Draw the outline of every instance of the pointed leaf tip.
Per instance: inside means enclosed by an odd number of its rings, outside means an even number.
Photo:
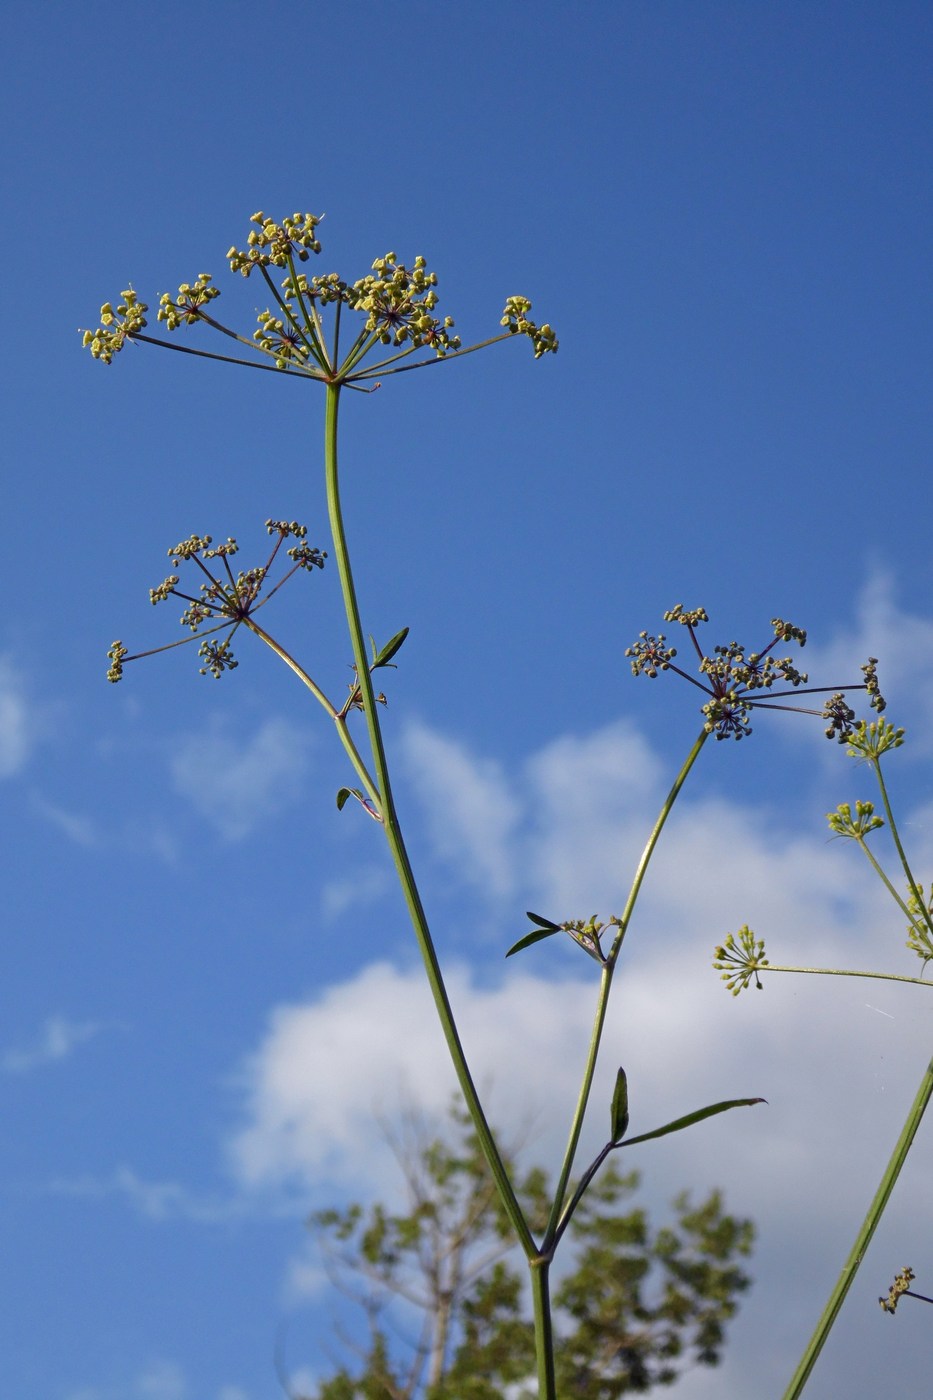
[[[532,922],[549,931],[558,931],[560,926],[552,921],[536,914],[531,911],[526,911],[526,917]]]
[[[370,639],[373,646],[374,659],[372,665],[373,669],[388,665],[403,645],[409,633],[410,629],[406,626],[393,636],[377,654],[372,637]]]
[[[627,1077],[623,1068],[618,1070],[611,1108],[611,1141],[616,1144],[623,1138],[628,1126],[629,1120]]]
[[[346,787],[341,787],[337,794],[336,801],[338,810],[342,810],[350,796],[356,797],[359,801],[365,805],[365,801],[363,793],[358,789]]]
[[[676,1132],[708,1118],[741,1106],[751,1106],[761,1103],[768,1103],[763,1097],[753,1097],[720,1102],[695,1111],[656,1129],[627,1140],[625,1145],[629,1146]]]
[[[561,930],[556,926],[535,929],[523,937],[510,948],[505,956],[508,957],[538,942],[550,937]]]

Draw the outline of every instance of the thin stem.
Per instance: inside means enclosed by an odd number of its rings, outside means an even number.
[[[328,355],[322,322],[316,306],[314,294],[309,293],[310,313],[300,286],[298,273],[295,267],[293,255],[289,250],[287,260],[292,286],[304,317],[306,326],[317,348],[317,358],[327,372],[332,372],[333,366]]]
[[[335,722],[340,740],[359,778],[377,809],[382,810],[378,788],[369,773],[349,733],[344,715],[336,710],[332,703],[298,662],[250,616],[244,619],[247,625],[299,678]]]
[[[177,352],[226,363],[234,364],[266,372],[271,372],[290,377],[313,378],[320,380],[324,377],[320,372],[307,369],[299,370],[280,369],[275,365],[269,365],[246,359],[218,354],[135,332],[128,339],[148,343]]]
[[[122,658],[124,665],[132,661],[161,653],[174,648],[192,643],[219,631],[239,626],[239,619],[229,619],[212,627],[176,641],[139,653]]]
[[[909,923],[914,924],[914,919],[906,904],[899,894],[873,854],[863,836],[856,838],[861,849],[864,853],[872,867],[893,899],[907,918]]]
[[[557,1400],[556,1383],[554,1368],[554,1345],[549,1288],[549,1277],[550,1257],[542,1254],[529,1260],[533,1305],[538,1386],[537,1391],[538,1400]]]
[[[345,381],[355,367],[378,341],[379,337],[376,331],[367,332],[364,328],[358,335],[344,361],[340,366],[337,377]]]
[[[328,510],[338,571],[375,769],[384,828],[427,974],[428,981],[461,1090],[504,1207],[527,1257],[531,1258],[537,1254],[535,1243],[483,1110],[458,1033],[428,923],[404,843],[394,803],[357,598],[352,575],[340,501],[337,447],[337,430],[340,383],[327,384],[325,424],[325,466]]]
[[[801,1394],[839,1312],[883,1213],[933,1093],[933,1060],[926,1069],[896,1145],[868,1211],[812,1336],[782,1400],[796,1400]]]
[[[616,961],[645,875],[662,830],[685,781],[710,733],[704,728],[693,745],[664,803],[641,856],[621,919],[619,930],[615,938],[607,960],[611,965]]]
[[[909,887],[924,920],[931,932],[933,932],[933,918],[926,906],[921,892],[915,880],[901,843],[882,772],[880,759],[876,757],[872,763],[878,783],[891,835],[898,853]],[[910,923],[915,922],[913,917],[905,907]]]
[[[599,993],[584,1072],[560,1172],[542,1245],[542,1250],[552,1249],[557,1242],[559,1222],[591,1091],[608,1004],[609,995],[615,963],[607,960],[602,967]]]
[[[574,1212],[593,1179],[604,1161],[611,1151],[623,1144],[609,1142],[604,1146],[591,1164],[583,1174],[571,1199],[567,1204],[561,1216],[555,1235],[552,1248],[555,1248],[570,1222]]]
[[[434,364],[447,363],[498,342],[512,338],[511,333],[506,332],[460,350],[448,352],[445,356],[435,356],[431,359],[421,360],[414,364],[398,366],[393,369],[386,370],[385,375],[403,372]],[[363,379],[374,376],[380,373],[378,366],[368,367],[352,378]]]
[[[595,1072],[614,968],[649,864],[662,830],[687,777],[709,734],[704,728],[693,745],[663,805],[637,867],[629,894],[611,950],[603,963],[599,994],[584,1072],[542,1247],[546,1248],[556,1240],[561,1213],[588,1104]]]
[[[828,975],[865,978],[921,985],[927,987],[933,987],[933,983],[921,977],[914,977],[870,971],[774,965],[770,963],[766,966],[759,966],[754,970],[759,974],[774,972],[787,973],[797,973],[815,975]]]
[[[329,371],[330,367],[323,356],[321,347],[317,342],[316,336],[307,323],[307,315],[306,311],[306,325],[302,326],[291,307],[279,291],[265,266],[260,265],[260,271],[279,308],[283,313],[314,359],[323,370]],[[301,304],[304,311],[303,300]]]

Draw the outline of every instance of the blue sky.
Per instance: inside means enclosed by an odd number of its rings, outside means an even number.
[[[505,296],[521,292],[560,333],[561,352],[536,364],[524,342],[395,381],[342,407],[345,489],[367,628],[380,637],[411,626],[385,717],[403,804],[443,959],[502,1120],[571,1098],[594,991],[572,950],[545,945],[516,968],[501,958],[536,906],[563,917],[616,910],[658,804],[698,727],[688,687],[632,679],[623,650],[677,600],[710,611],[709,640],[764,642],[775,614],[807,626],[813,679],[846,682],[876,653],[892,718],[910,731],[891,773],[922,879],[933,862],[930,328],[931,9],[923,4],[600,3],[249,5],[21,6],[7,22],[4,182],[14,247],[8,322],[31,306],[30,334],[6,339],[8,591],[0,633],[0,800],[4,809],[7,936],[0,1027],[0,1198],[7,1265],[0,1333],[8,1392],[22,1400],[255,1400],[277,1393],[271,1355],[283,1321],[296,1375],[324,1375],[329,1303],[301,1223],[309,1207],[392,1186],[371,1114],[411,1094],[439,1109],[449,1089],[403,914],[374,825],[332,801],[347,773],[332,738],[280,664],[243,646],[239,671],[215,683],[184,650],[131,668],[119,688],[105,683],[107,645],[158,646],[175,622],[147,605],[171,544],[193,532],[238,537],[246,557],[262,553],[266,517],[300,518],[326,547],[318,389],[133,346],[108,369],[81,352],[78,332],[130,282],[148,302],[205,268],[252,322],[254,293],[224,269],[254,210],[323,212],[321,270],[358,278],[381,253],[425,254],[465,341],[494,333]],[[605,1074],[626,1063],[644,1126],[722,1096],[764,1094],[771,1106],[645,1149],[646,1199],[655,1208],[692,1180],[760,1221],[755,1288],[734,1328],[725,1370],[678,1386],[682,1400],[780,1392],[864,1210],[929,1053],[927,1009],[918,988],[775,977],[762,995],[729,1001],[709,966],[712,945],[744,921],[774,940],[774,960],[912,969],[902,929],[847,848],[827,842],[823,812],[868,790],[814,720],[767,716],[748,742],[707,748],[649,884],[610,1018]],[[928,1375],[923,1309],[883,1318],[874,1301],[931,1226],[925,1130],[839,1329],[807,1394],[871,1396]],[[339,692],[347,675],[334,572],[294,583],[276,616],[284,639]],[[565,1129],[545,1121],[531,1152],[553,1162]]]

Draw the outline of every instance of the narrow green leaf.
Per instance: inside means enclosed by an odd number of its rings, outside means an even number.
[[[393,636],[376,655],[374,642],[373,645],[374,658],[371,669],[374,669],[388,665],[400,649],[407,637],[410,629],[406,626]]]
[[[505,956],[508,957],[549,937],[561,930],[556,925],[546,928],[536,929],[523,937],[510,948]]]
[[[624,1069],[620,1067],[617,1073],[617,1077],[611,1105],[611,1142],[616,1143],[623,1138],[628,1126],[629,1118],[627,1078]]]
[[[336,799],[338,810],[342,810],[346,802],[350,796],[356,797],[359,801],[365,805],[364,795],[361,790],[354,788],[343,787],[339,789]]]
[[[530,911],[526,911],[526,915],[532,922],[549,931],[553,932],[559,930],[560,926],[545,918]]]
[[[766,1099],[758,1097],[756,1098],[746,1098],[721,1102],[696,1111],[647,1133],[625,1140],[624,1146],[629,1146],[679,1131],[705,1119],[740,1106],[750,1106],[761,1103],[767,1103]]]

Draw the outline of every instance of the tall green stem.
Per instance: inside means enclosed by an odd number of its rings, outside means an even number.
[[[804,1388],[839,1312],[886,1206],[933,1093],[933,1059],[925,1071],[919,1088],[889,1162],[844,1266],[782,1400],[797,1400]]]
[[[637,866],[618,932],[603,966],[597,1005],[585,1069],[542,1247],[546,1251],[555,1242],[568,1185],[592,1087],[614,969],[643,881],[661,833],[680,791],[708,736],[707,731],[703,729],[691,748],[662,807]]]
[[[529,1261],[533,1302],[533,1308],[539,1400],[556,1400],[556,1381],[554,1367],[554,1342],[552,1328],[552,1318],[549,1291],[549,1278],[550,1258],[539,1256]]]
[[[528,1258],[537,1255],[537,1248],[494,1139],[467,1064],[426,917],[397,818],[351,566],[340,500],[337,441],[340,382],[328,383],[325,420],[325,468],[328,511],[338,571],[379,792],[384,829],[423,960],[430,988],[454,1068],[481,1146],[506,1211]]]

